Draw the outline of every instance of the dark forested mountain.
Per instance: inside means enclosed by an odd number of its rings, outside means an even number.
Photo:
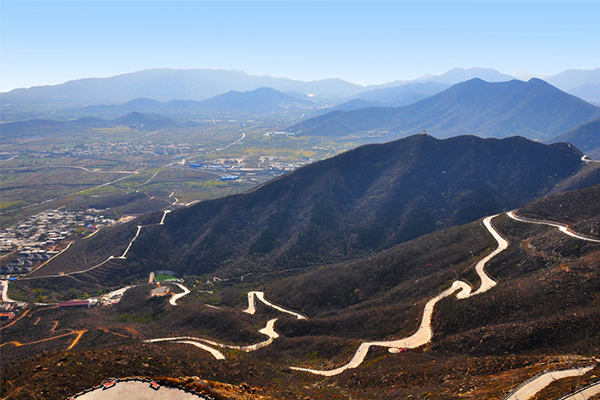
[[[482,216],[517,207],[548,192],[559,182],[577,172],[582,164],[580,151],[564,144],[546,145],[518,137],[499,140],[465,136],[440,141],[429,135],[416,135],[387,144],[363,146],[330,159],[309,165],[270,182],[248,193],[204,202],[168,214],[164,225],[152,225],[161,220],[162,213],[149,214],[132,223],[108,228],[83,243],[73,246],[51,265],[45,267],[43,273],[67,271],[103,260],[110,255],[119,255],[133,236],[137,225],[146,226],[132,245],[127,256],[127,267],[119,266],[117,273],[122,277],[161,267],[196,274],[219,270],[223,273],[243,274],[249,271],[269,271],[330,263],[366,255],[442,228],[472,221]]]
[[[596,159],[600,158],[600,119],[596,119],[571,130],[571,131],[552,138],[549,142],[553,143],[560,142],[567,142],[574,145],[586,154]]]
[[[426,130],[438,137],[447,137],[460,134],[475,134],[487,137],[505,137],[513,135],[520,135],[535,139],[549,138],[600,116],[600,109],[578,98],[563,92],[538,78],[525,82],[514,80],[507,82],[489,83],[479,79],[474,79],[453,86],[447,90],[408,106],[397,108],[369,108],[346,112],[336,111],[310,119],[289,128],[293,132],[304,135],[340,136],[349,134],[373,132],[390,132],[402,136]]]

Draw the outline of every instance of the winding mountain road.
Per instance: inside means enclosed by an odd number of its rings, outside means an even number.
[[[15,302],[15,301],[9,298],[8,295],[8,289],[9,281],[7,280],[4,280],[0,281],[2,285],[1,300],[4,302]]]
[[[484,293],[496,285],[496,282],[487,275],[484,269],[486,263],[508,247],[508,242],[500,236],[491,223],[491,220],[498,215],[494,215],[484,219],[484,225],[497,242],[499,246],[490,254],[477,263],[476,268],[477,273],[481,281],[480,289],[472,293],[472,287],[465,282],[457,280],[447,289],[428,301],[425,306],[421,323],[417,331],[409,337],[393,341],[381,341],[365,342],[360,345],[350,362],[342,366],[332,370],[319,370],[307,368],[295,367],[290,367],[291,369],[324,376],[334,376],[340,374],[346,370],[358,367],[364,360],[372,346],[387,347],[389,352],[397,352],[401,348],[416,348],[426,344],[432,339],[431,320],[436,303],[442,299],[451,295],[458,291],[456,297],[459,299],[464,299],[474,295]]]
[[[265,299],[264,292],[260,291],[252,291],[248,293],[248,308],[242,311],[252,315],[256,312],[255,299],[258,299],[266,305],[278,311],[292,315],[299,319],[306,319],[305,316],[296,312],[288,310],[282,307],[276,305]]]
[[[515,391],[502,399],[503,400],[527,400],[535,396],[535,394],[556,380],[582,375],[593,369],[596,366],[590,366],[586,367],[555,371],[550,371],[541,375],[521,386]]]
[[[190,290],[186,287],[181,284],[177,283],[173,283],[182,289],[184,291],[181,293],[173,294],[169,301],[170,305],[176,306],[179,299],[185,296],[190,293]]]
[[[560,398],[559,400],[589,400],[592,396],[600,394],[600,381],[599,381],[585,387],[570,395],[565,396]]]
[[[515,211],[511,211],[506,214],[512,219],[521,222],[530,223],[540,225],[545,225],[558,228],[561,232],[572,237],[583,240],[596,243],[600,243],[600,239],[593,238],[574,232],[569,229],[568,225],[557,222],[548,221],[542,220],[537,220],[521,217],[516,215]]]

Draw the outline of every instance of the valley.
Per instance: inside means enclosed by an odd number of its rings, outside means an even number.
[[[310,96],[281,88],[232,87],[207,99],[123,98],[116,102],[100,97],[94,102],[53,103],[52,94],[42,100],[47,108],[31,105],[25,98],[58,91],[53,87],[17,91],[4,98],[20,97],[22,104],[6,105],[8,120],[2,122],[1,299],[2,397],[9,399],[58,399],[116,393],[122,388],[154,382],[165,395],[173,387],[210,399],[521,399],[572,399],[599,396],[600,350],[600,163],[595,162],[598,108],[536,78],[525,83],[487,69],[454,70],[429,80],[368,89],[335,83],[344,94],[316,90]],[[86,82],[78,82],[81,97],[86,95]],[[335,82],[311,82],[313,89]],[[273,79],[287,88],[297,83]],[[220,71],[215,76],[243,76]]]
[[[421,325],[417,332],[410,338],[388,342],[367,342],[360,345],[358,351],[349,364],[334,370],[324,371],[293,367],[292,370],[307,372],[318,375],[333,376],[341,373],[347,369],[354,369],[360,366],[368,355],[370,346],[378,346],[391,347],[391,349],[420,347],[429,342],[433,336],[429,326],[435,303],[445,297],[458,291],[457,299],[470,297],[471,286],[461,281],[456,281],[449,289],[434,297],[426,303]],[[269,339],[254,345],[243,346],[233,345],[224,345],[209,339],[186,336],[173,336],[161,339],[147,339],[145,343],[153,343],[165,341],[198,347],[200,351],[206,351],[218,360],[223,360],[228,357],[212,347],[222,347],[245,352],[256,351],[272,344],[280,336],[274,329],[277,319],[270,319],[264,329],[259,330],[260,334],[267,335]],[[491,218],[487,218],[483,222],[490,234],[495,237],[497,249],[481,260],[475,267],[479,282],[479,289],[472,294],[485,292],[494,286],[488,284],[484,290],[483,282],[492,282],[483,269],[486,262],[489,262],[503,250],[507,248],[509,243],[500,237],[495,229],[490,224]],[[254,315],[257,311],[256,299],[280,312],[291,314],[298,322],[302,321],[305,317],[274,304],[265,298],[263,292],[254,292],[250,291],[247,297],[248,308],[241,312]],[[80,330],[54,336],[25,344],[30,345],[49,342],[76,333],[76,337],[68,347],[69,349],[76,345],[81,337],[86,335],[87,331]],[[511,213],[513,221],[526,225],[537,225],[539,221],[520,221]],[[170,299],[182,298],[190,292],[181,285],[177,284],[183,291],[184,296],[176,294]],[[584,376],[595,367],[588,367],[579,374]],[[22,348],[22,344],[18,343],[14,350]],[[13,342],[5,342],[4,346],[10,346]],[[444,315],[437,315],[435,319],[444,318]],[[587,240],[571,236],[575,240]],[[125,338],[131,337],[127,334],[121,337]],[[33,316],[22,315],[27,319]],[[115,332],[110,332],[114,335],[122,335]],[[171,301],[171,305],[180,306]],[[35,324],[39,324],[39,316]],[[588,363],[594,360],[589,358]],[[235,360],[239,356],[234,356]]]

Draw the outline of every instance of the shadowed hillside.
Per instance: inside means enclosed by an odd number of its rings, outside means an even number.
[[[562,145],[544,145],[517,137],[501,140],[464,136],[441,141],[425,134],[381,145],[368,145],[301,169],[272,181],[248,193],[204,202],[168,214],[164,225],[154,225],[163,214],[149,214],[128,225],[113,228],[89,239],[86,248],[96,254],[119,256],[126,245],[122,237],[135,235],[135,225],[144,225],[119,268],[115,267],[111,277],[163,268],[194,274],[218,271],[226,276],[320,265],[364,256],[439,229],[469,222],[500,211],[515,208],[548,192],[560,181],[575,174],[581,167],[581,153],[573,147]],[[101,259],[81,251],[68,251],[36,275],[71,271],[84,268],[92,258],[98,263]]]

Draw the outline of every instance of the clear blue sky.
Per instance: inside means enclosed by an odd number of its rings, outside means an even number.
[[[46,84],[55,84],[84,77],[103,77],[150,68],[180,68],[237,69],[252,74],[309,80],[336,77],[360,84],[374,84],[416,78],[428,73],[440,74],[454,67],[492,67],[510,75],[519,69],[548,76],[569,68],[588,69],[600,67],[600,2],[524,1],[475,1],[465,2],[443,1],[328,2],[310,1],[233,2],[183,1],[117,1],[0,1],[0,91]]]

